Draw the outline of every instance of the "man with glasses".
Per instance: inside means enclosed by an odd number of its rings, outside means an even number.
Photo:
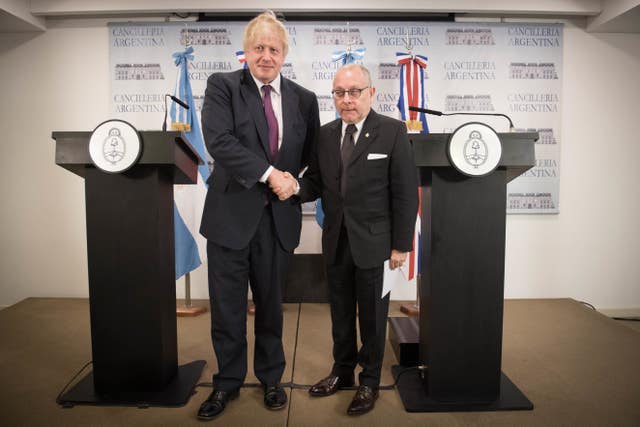
[[[309,393],[313,396],[329,396],[342,387],[353,386],[355,365],[361,365],[358,389],[347,411],[351,415],[363,414],[373,409],[377,397],[384,351],[389,300],[388,294],[382,298],[384,260],[389,260],[390,269],[401,267],[412,249],[414,228],[418,204],[418,187],[417,172],[405,125],[400,121],[378,114],[371,109],[374,93],[369,72],[363,65],[348,64],[337,71],[333,83],[333,95],[335,106],[340,118],[321,127],[316,151],[312,157],[309,169],[301,180],[298,194],[303,202],[321,197],[325,215],[322,242],[329,286],[334,362],[331,374],[311,387]],[[356,315],[358,316],[362,346],[357,351]]]

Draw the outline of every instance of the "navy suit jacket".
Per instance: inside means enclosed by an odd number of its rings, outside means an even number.
[[[379,114],[371,110],[364,123],[349,163],[346,194],[340,192],[341,159],[340,152],[342,120],[337,119],[321,127],[316,150],[308,170],[301,181],[300,199],[304,202],[321,196],[324,213],[322,243],[324,256],[328,264],[334,264],[341,228],[343,222],[348,235],[351,251],[355,264],[361,268],[381,267],[382,263],[389,258],[392,249],[406,252],[411,251],[418,205],[418,179],[413,153],[404,123]]]
[[[260,183],[259,179],[270,165],[297,177],[299,173],[308,163],[319,127],[319,116],[317,100],[314,93],[283,77],[281,83],[283,132],[281,145],[276,159],[270,159],[267,123],[259,91],[249,71],[245,69],[233,72],[212,74],[208,79],[202,111],[202,128],[206,146],[214,161],[214,169],[208,181],[209,188],[206,197],[200,231],[203,236],[221,246],[236,249],[245,248],[255,233],[266,203],[271,203],[277,237],[285,250],[292,251],[299,245],[301,223],[301,212],[299,204],[294,200],[279,201],[265,183]]]

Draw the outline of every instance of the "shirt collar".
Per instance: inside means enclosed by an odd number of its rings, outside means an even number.
[[[363,124],[366,119],[366,117],[357,123],[355,123],[356,128],[356,132],[354,133],[358,134],[361,130],[363,126]],[[346,129],[348,125],[346,122],[342,121],[342,135],[344,135],[346,131]]]
[[[264,83],[256,78],[252,73],[251,76],[253,79],[258,88],[260,93],[262,94],[262,86],[268,84],[272,87],[272,91],[279,95],[281,94],[281,75],[278,73],[275,79],[269,83]]]

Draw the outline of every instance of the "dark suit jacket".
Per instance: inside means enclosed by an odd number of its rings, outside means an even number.
[[[221,246],[237,249],[245,247],[255,233],[267,199],[271,202],[277,237],[286,250],[291,251],[299,244],[301,224],[301,208],[293,199],[281,202],[273,194],[266,184],[260,183],[259,179],[270,164],[295,176],[307,165],[319,126],[318,104],[314,93],[285,78],[281,78],[283,134],[282,142],[276,160],[270,159],[267,124],[259,91],[249,71],[245,69],[233,72],[212,74],[208,79],[202,111],[202,127],[205,144],[214,161],[214,169],[208,181],[209,188],[206,198],[200,231],[203,236]]]
[[[323,253],[328,264],[334,263],[341,226],[344,221],[354,262],[360,268],[380,267],[385,260],[389,258],[392,248],[405,252],[411,251],[418,204],[418,189],[417,170],[404,123],[371,111],[365,121],[349,163],[346,195],[340,194],[340,149],[342,120],[338,119],[321,127],[316,150],[308,170],[301,181],[300,197],[304,203],[321,195],[324,212],[323,234],[322,239]]]

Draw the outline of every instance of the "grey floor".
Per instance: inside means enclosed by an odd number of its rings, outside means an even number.
[[[532,411],[444,413],[408,413],[404,409],[397,390],[382,391],[374,412],[358,417],[348,417],[345,412],[354,392],[344,390],[328,398],[311,398],[304,389],[288,389],[290,403],[284,411],[269,411],[263,407],[261,390],[254,388],[243,388],[239,399],[232,402],[222,416],[211,422],[200,422],[194,414],[211,389],[200,385],[186,406],[177,408],[154,408],[79,406],[65,410],[55,403],[56,396],[81,367],[91,359],[88,301],[84,299],[53,299],[31,298],[0,311],[0,426],[182,426],[195,425],[256,426],[393,426],[640,426],[640,331],[636,323],[615,321],[571,299],[529,300],[506,300],[504,313],[503,370],[536,406]],[[283,380],[301,384],[310,384],[329,372],[331,364],[330,314],[326,304],[286,304],[284,338],[287,366]],[[209,335],[209,314],[193,318],[178,318],[179,364],[203,358],[207,363],[200,381],[209,382],[215,366]],[[392,384],[391,366],[397,362],[391,348],[387,344],[382,384]],[[400,316],[399,302],[392,302],[391,316]],[[248,337],[253,335],[253,318],[248,319]],[[247,383],[256,383],[250,367]],[[253,349],[250,340],[250,361]]]

